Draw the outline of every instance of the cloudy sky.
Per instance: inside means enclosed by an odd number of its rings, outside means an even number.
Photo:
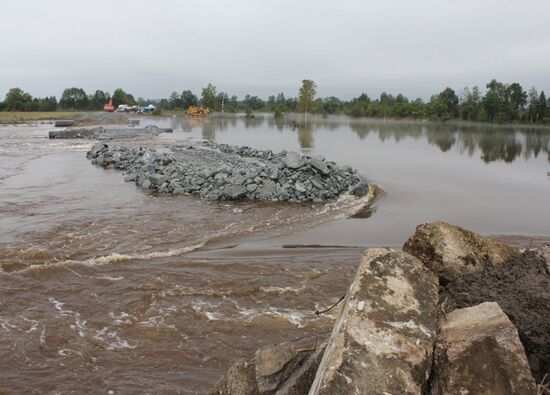
[[[36,96],[53,95],[60,96],[64,87],[78,86],[92,93],[96,88],[111,91],[118,87],[145,98],[167,97],[172,91],[192,90],[197,93],[210,81],[221,91],[242,96],[248,93],[264,97],[279,92],[295,96],[303,78],[316,80],[319,95],[349,98],[364,92],[376,97],[383,91],[425,98],[449,85],[460,92],[465,85],[484,84],[493,78],[507,82],[518,81],[526,88],[533,86],[550,91],[550,0],[341,0],[233,0],[229,1],[195,0],[102,0],[86,1],[64,0],[11,0],[2,2],[0,14],[0,98],[12,87],[21,87]]]

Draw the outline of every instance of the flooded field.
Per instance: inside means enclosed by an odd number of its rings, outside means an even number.
[[[183,118],[140,118],[141,123],[174,128],[174,133],[157,136],[161,141],[199,138],[278,151],[284,149],[320,155],[353,167],[385,191],[369,210],[359,211],[353,200],[326,204],[301,204],[245,202],[209,202],[195,197],[150,194],[123,180],[121,172],[93,167],[84,156],[93,142],[81,140],[47,140],[46,135],[53,125],[44,123],[20,126],[0,126],[0,393],[204,393],[237,357],[250,357],[260,345],[301,338],[307,341],[331,330],[333,315],[315,316],[315,310],[331,305],[345,292],[365,246],[401,246],[417,224],[440,219],[519,244],[548,242],[550,235],[550,130],[485,126],[358,120],[342,117],[312,118],[306,127],[293,127],[290,119],[280,121],[261,116],[251,119],[229,116],[190,120]]]

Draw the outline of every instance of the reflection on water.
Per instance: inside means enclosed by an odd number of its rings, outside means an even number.
[[[462,154],[473,156],[478,148],[481,153],[481,159],[487,163],[498,161],[511,162],[521,156],[525,158],[536,157],[542,153],[546,154],[550,162],[550,129],[538,128],[459,123],[408,122],[401,121],[358,120],[341,117],[320,118],[312,118],[305,124],[296,121],[297,117],[276,118],[265,115],[258,115],[253,118],[236,117],[234,114],[207,118],[194,118],[176,117],[168,118],[164,121],[173,129],[188,132],[200,131],[201,137],[215,142],[217,133],[241,127],[247,130],[260,132],[271,131],[290,131],[295,133],[299,147],[307,150],[315,147],[315,133],[320,130],[335,131],[352,131],[362,140],[371,135],[377,135],[380,141],[392,140],[398,142],[408,137],[415,139],[423,139],[432,145],[437,146],[443,153],[455,148]]]
[[[376,124],[364,124],[350,123],[349,127],[362,139],[371,134],[377,134],[380,140],[384,141],[391,138],[397,142],[406,137],[411,137],[417,139],[423,138],[432,145],[437,146],[443,152],[447,152],[454,147],[458,148],[459,152],[472,156],[477,148],[481,151],[483,161],[487,163],[500,160],[511,163],[523,153],[526,158],[533,156],[537,157],[542,150],[550,156],[550,130],[546,129],[502,127],[487,125],[470,125],[431,123],[401,123],[389,122]]]

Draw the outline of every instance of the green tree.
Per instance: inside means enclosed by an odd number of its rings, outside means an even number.
[[[426,110],[426,106],[422,99],[418,98],[413,101],[410,102],[409,107],[410,108],[409,112],[411,117],[417,119],[423,119],[425,118],[427,114]]]
[[[57,100],[55,96],[54,96],[42,98],[37,99],[33,99],[33,110],[38,111],[56,111],[57,109]]]
[[[547,100],[544,91],[542,91],[539,97],[537,104],[537,120],[541,122],[544,122],[544,120],[547,114],[548,106]]]
[[[173,92],[170,97],[169,99],[169,103],[170,109],[182,108],[182,102],[181,97],[177,92]]]
[[[114,91],[112,98],[114,107],[117,107],[122,104],[130,105],[131,106],[136,105],[137,102],[134,98],[134,96],[126,92],[123,89],[119,88]]]
[[[190,107],[191,106],[196,106],[198,102],[198,99],[196,95],[194,95],[192,91],[188,90],[184,90],[181,95],[181,102],[182,108],[186,109]]]
[[[232,95],[229,99],[227,105],[225,106],[226,110],[226,112],[237,112],[239,109],[239,101],[237,96],[236,95]]]
[[[171,108],[170,103],[171,102],[167,99],[164,98],[160,100],[159,103],[158,107],[161,109],[169,109]]]
[[[209,83],[206,88],[202,88],[201,99],[201,105],[204,107],[212,109],[218,109],[217,102],[217,97],[216,88],[213,84]]]
[[[361,117],[367,116],[367,114],[371,100],[367,94],[362,93],[359,97],[352,99],[349,106],[350,110],[349,111],[349,115],[356,118]]]
[[[344,105],[344,103],[339,99],[337,97],[331,96],[332,97],[327,97],[323,99],[323,102],[324,112],[328,114],[334,114],[339,113],[341,112]]]
[[[489,121],[493,122],[493,121],[497,120],[501,121],[506,119],[507,95],[507,87],[494,79],[486,85],[487,91],[482,101],[484,109]]]
[[[317,86],[314,81],[310,80],[303,80],[302,85],[299,91],[298,104],[298,108],[302,111],[307,119],[307,114],[308,110],[311,106],[316,94],[316,90]]]
[[[268,99],[265,104],[266,106],[265,110],[268,111],[275,111],[276,109],[276,99],[275,95],[270,95],[268,98]]]
[[[537,111],[539,96],[536,88],[532,87],[529,91],[528,96],[528,106],[527,110],[529,118],[530,123],[537,122],[538,116],[538,111]]]
[[[379,99],[379,104],[377,110],[377,115],[375,116],[380,116],[384,118],[385,118],[391,115],[391,108],[393,107],[394,99],[392,95],[385,92],[382,92]]]
[[[263,109],[265,105],[265,102],[260,98],[258,96],[254,96],[246,95],[244,100],[243,101],[245,108],[249,108],[253,111],[258,111]]]
[[[512,121],[516,120],[520,120],[522,114],[524,110],[525,106],[527,102],[527,93],[523,89],[519,83],[511,83],[507,88],[506,97],[508,100],[507,118]]]
[[[93,110],[102,110],[104,106],[108,101],[110,97],[109,93],[101,90],[97,90],[94,94],[90,96],[89,101],[90,108]]]
[[[80,110],[87,109],[89,105],[88,97],[85,91],[81,88],[72,87],[64,90],[61,98],[59,102],[60,107],[65,109],[69,109]]]
[[[428,106],[430,116],[437,119],[446,120],[458,116],[458,108],[459,100],[456,94],[453,89],[447,87],[446,89],[437,95],[433,95]]]
[[[391,112],[393,117],[400,118],[404,118],[409,116],[408,107],[409,101],[404,95],[400,94],[398,94],[395,98],[394,106],[393,107]]]
[[[461,110],[461,115],[464,120],[475,121],[479,119],[481,101],[481,97],[478,86],[476,84],[471,91],[468,87],[465,87],[462,97]]]
[[[12,88],[7,93],[3,104],[4,110],[9,111],[30,111],[32,104],[32,96],[28,93],[19,88]]]
[[[458,108],[459,100],[454,90],[448,87],[439,94],[439,98],[442,102],[446,109],[446,111],[450,117],[458,117]]]

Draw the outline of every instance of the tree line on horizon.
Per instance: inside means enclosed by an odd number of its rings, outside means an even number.
[[[276,116],[291,112],[303,112],[315,114],[341,114],[357,117],[448,120],[455,119],[501,123],[545,123],[549,121],[550,113],[550,100],[546,98],[544,91],[539,92],[534,86],[527,93],[519,83],[505,84],[494,79],[486,85],[486,92],[482,94],[478,86],[464,88],[459,97],[454,90],[448,87],[441,92],[432,96],[427,102],[419,98],[411,100],[402,94],[393,95],[383,92],[379,98],[371,98],[365,93],[350,100],[342,100],[336,97],[315,98],[316,86],[312,80],[304,80],[298,97],[287,97],[282,93],[269,96],[266,101],[257,96],[246,95],[242,100],[235,95],[230,96],[224,92],[218,92],[215,86],[211,84],[203,88],[199,97],[190,90],[185,90],[180,93],[174,92],[167,98],[156,100],[135,99],[133,95],[119,88],[114,91],[112,96],[107,91],[97,90],[92,94],[88,94],[81,88],[69,88],[64,90],[58,102],[55,96],[34,99],[29,93],[19,88],[11,88],[0,105],[0,111],[55,111],[59,110],[98,111],[112,98],[115,107],[121,104],[134,105],[156,104],[162,110],[173,110],[186,109],[190,106],[201,105],[215,111],[222,111],[230,113],[243,112],[273,112]]]

